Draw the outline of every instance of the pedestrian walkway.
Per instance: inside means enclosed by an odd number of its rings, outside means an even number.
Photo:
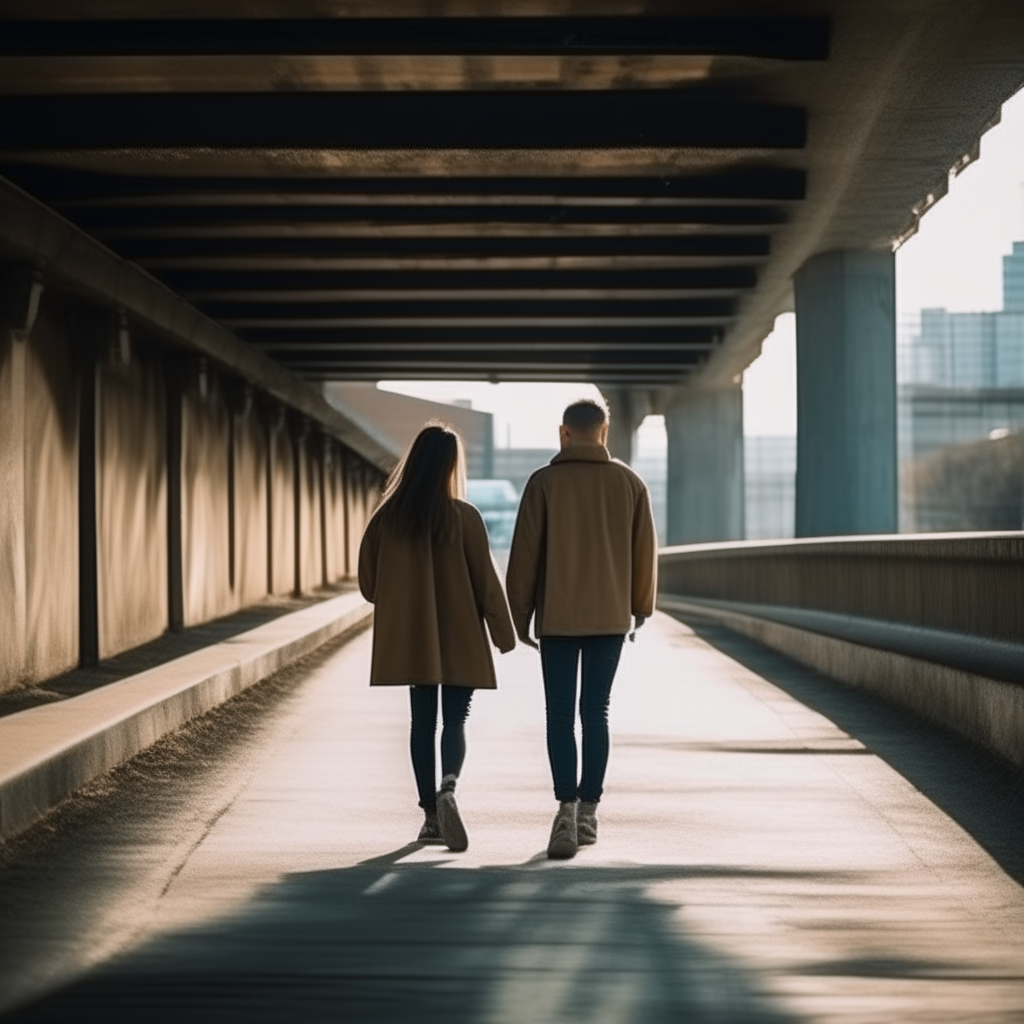
[[[961,828],[861,742],[667,616],[657,615],[626,650],[613,697],[613,749],[599,843],[569,862],[549,862],[543,855],[554,804],[547,772],[537,654],[523,647],[500,662],[500,689],[477,694],[470,722],[470,751],[458,795],[471,840],[464,855],[412,844],[420,822],[407,755],[407,691],[367,688],[369,633],[318,661],[287,700],[282,700],[246,768],[201,785],[169,775],[146,888],[127,883],[136,865],[113,833],[80,852],[108,863],[105,915],[69,915],[66,927],[90,932],[60,946],[58,921],[32,934],[28,920],[13,922],[38,955],[97,964],[12,1020],[61,1020],[102,1007],[107,1021],[272,1021],[565,1022],[1024,1021],[1024,891]],[[122,865],[124,891],[109,880]]]

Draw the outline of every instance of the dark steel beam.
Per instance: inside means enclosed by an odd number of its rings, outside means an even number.
[[[829,24],[826,18],[766,17],[626,17],[396,18],[246,19],[181,19],[0,22],[0,55],[95,55],[118,56],[171,55],[544,55],[563,56],[655,54],[744,56],[792,60],[822,60],[828,57]]]
[[[591,301],[556,300],[507,300],[477,301],[436,300],[320,302],[260,302],[214,301],[200,304],[205,313],[219,320],[271,320],[290,319],[298,323],[324,319],[403,318],[445,319],[470,317],[591,318],[727,318],[735,315],[735,302],[728,298],[700,298],[702,299]]]
[[[326,205],[291,202],[272,205],[225,204],[197,206],[74,207],[67,203],[61,208],[77,224],[90,232],[109,234],[128,230],[135,234],[172,230],[179,237],[190,229],[244,231],[252,235],[262,230],[298,229],[328,231],[347,225],[401,226],[424,225],[510,225],[536,229],[579,225],[640,226],[661,225],[715,227],[777,226],[786,222],[786,212],[779,207],[759,205],[512,205],[428,204],[406,205],[334,204]]]
[[[216,237],[200,239],[135,237],[118,239],[114,248],[128,258],[142,260],[173,257],[234,257],[249,259],[258,256],[326,257],[425,258],[476,258],[661,256],[666,257],[763,257],[769,253],[770,238],[765,234],[710,235],[706,234],[618,236],[446,236],[280,237],[232,238]]]
[[[476,348],[481,354],[504,345],[552,347],[565,346],[601,346],[626,350],[654,344],[672,347],[711,347],[721,339],[723,329],[714,325],[668,326],[550,326],[536,327],[491,325],[471,327],[331,327],[287,328],[255,327],[239,333],[256,348],[338,350],[349,348],[373,349],[396,345],[417,346],[425,353],[450,345],[463,344]]]
[[[661,177],[411,177],[343,177],[314,175],[298,177],[189,177],[110,175],[30,163],[0,162],[0,171],[56,205],[71,201],[106,200],[123,203],[161,198],[169,202],[191,202],[197,194],[212,199],[257,201],[255,197],[272,195],[282,200],[312,195],[349,196],[497,197],[608,198],[643,200],[682,200],[801,201],[806,196],[806,172],[799,169],[768,166],[749,166],[706,173]]]
[[[245,270],[168,270],[161,273],[161,278],[172,287],[198,300],[220,293],[237,291],[258,302],[260,294],[269,298],[276,292],[304,293],[331,290],[413,291],[418,292],[523,290],[535,293],[553,290],[591,290],[605,292],[616,290],[688,290],[704,292],[722,291],[733,292],[755,287],[758,273],[753,265],[629,270],[566,269],[538,270],[381,270],[377,271]]]
[[[0,97],[1,146],[6,152],[75,149],[116,149],[124,147],[381,150],[601,150],[627,148],[700,148],[793,149],[805,146],[806,114],[802,108],[738,101],[724,94],[705,90],[625,90],[619,91],[400,92],[149,94],[30,96]]]

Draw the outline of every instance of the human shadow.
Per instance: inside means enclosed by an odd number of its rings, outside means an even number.
[[[555,867],[535,861],[506,867],[453,870],[451,857],[417,865],[396,863],[409,847],[350,868],[293,874],[259,892],[239,914],[155,938],[6,1018],[13,1022],[63,1021],[101,1014],[105,1022],[207,1022],[243,1019],[249,1022],[361,1022],[438,1024],[581,1021],[719,1024],[783,1024],[797,1020],[771,995],[754,969],[682,929],[675,903],[654,898],[649,889],[658,883],[710,877],[724,881],[792,879],[794,873],[679,867]]]
[[[931,723],[870,692],[842,684],[728,628],[697,616],[673,616],[694,630],[699,637],[810,708],[823,714],[840,728],[860,740],[967,831],[1016,881],[1024,885],[1024,774],[1008,762],[948,730]]]

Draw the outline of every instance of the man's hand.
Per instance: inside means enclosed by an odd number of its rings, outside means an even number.
[[[523,643],[532,648],[539,651],[539,646],[538,642],[534,640],[527,634],[519,636],[519,638]]]

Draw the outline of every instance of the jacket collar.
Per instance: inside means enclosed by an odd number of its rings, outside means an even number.
[[[552,465],[564,462],[607,462],[611,461],[609,452],[605,446],[599,443],[587,444],[580,443],[570,445],[560,450],[550,461]]]

